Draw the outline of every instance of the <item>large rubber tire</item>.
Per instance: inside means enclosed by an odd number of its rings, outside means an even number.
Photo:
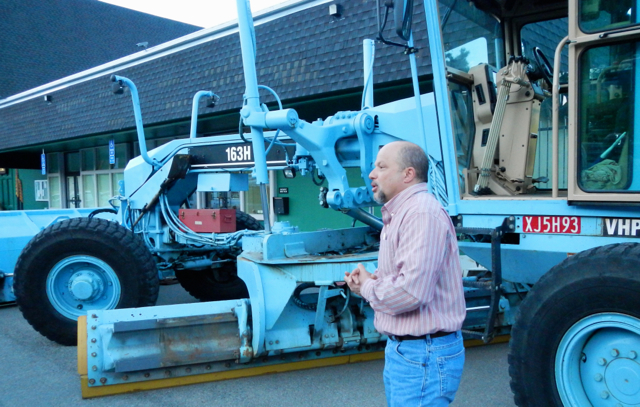
[[[636,405],[640,398],[640,244],[629,243],[609,245],[585,251],[568,258],[544,275],[521,304],[512,333],[509,358],[509,371],[516,404],[521,407],[560,406],[585,406]]]
[[[223,266],[215,272],[212,270],[176,270],[175,274],[178,281],[185,290],[191,295],[201,301],[215,301],[236,299],[249,297],[248,291],[245,284],[237,275],[237,270],[235,261]],[[263,228],[260,222],[251,216],[241,211],[236,210],[236,230],[262,230]],[[236,256],[230,255],[222,255],[221,258],[233,258]]]
[[[251,230],[256,231],[264,229],[262,225],[258,220],[246,213],[236,209],[236,230]]]
[[[15,268],[14,288],[18,306],[26,320],[40,333],[51,340],[63,345],[75,345],[77,341],[77,318],[89,310],[140,307],[154,305],[158,297],[159,281],[156,262],[141,238],[117,223],[97,218],[86,218],[82,217],[57,222],[38,233],[21,252]]]

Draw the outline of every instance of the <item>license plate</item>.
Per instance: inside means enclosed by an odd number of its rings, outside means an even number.
[[[534,233],[577,234],[581,233],[581,217],[555,216],[523,216],[523,233]]]

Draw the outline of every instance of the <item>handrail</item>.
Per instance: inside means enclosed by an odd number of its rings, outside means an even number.
[[[559,103],[558,99],[559,93],[559,80],[561,60],[561,54],[563,47],[570,42],[568,36],[565,36],[558,45],[555,51],[552,93],[552,198],[558,198],[558,190],[559,176],[558,172],[559,164],[559,131],[558,127],[559,117]]]

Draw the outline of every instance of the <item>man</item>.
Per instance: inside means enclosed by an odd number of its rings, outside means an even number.
[[[401,407],[420,406],[447,406],[453,400],[460,381],[465,355],[460,331],[466,312],[455,230],[447,213],[427,189],[426,183],[428,163],[424,150],[412,143],[400,141],[387,144],[378,153],[374,168],[369,176],[376,201],[385,205],[381,209],[384,226],[381,233],[378,268],[374,274],[367,272],[362,264],[350,273],[345,271],[345,281],[353,291],[367,300],[375,312],[374,324],[378,331],[389,336],[385,352],[384,384],[388,405]]]

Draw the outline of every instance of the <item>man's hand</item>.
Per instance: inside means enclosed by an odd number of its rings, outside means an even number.
[[[368,272],[363,265],[359,263],[356,269],[354,269],[351,273],[345,272],[344,280],[355,294],[360,295],[361,288],[367,280],[371,279],[375,279],[378,277],[373,274]]]

